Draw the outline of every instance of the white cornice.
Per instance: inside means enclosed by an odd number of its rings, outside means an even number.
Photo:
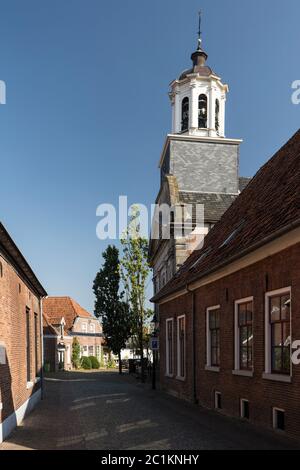
[[[211,137],[193,136],[186,134],[168,134],[166,138],[159,162],[159,167],[160,169],[164,160],[166,151],[170,142],[170,141],[174,140],[181,141],[195,142],[210,143],[219,143],[231,145],[239,145],[244,141],[241,139],[231,139],[223,137]]]

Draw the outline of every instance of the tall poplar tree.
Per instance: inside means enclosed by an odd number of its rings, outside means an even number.
[[[93,284],[93,290],[96,298],[95,303],[95,316],[101,318],[103,332],[108,348],[112,350],[114,354],[117,354],[119,359],[119,373],[122,373],[121,351],[125,346],[131,334],[132,317],[130,313],[129,304],[123,301],[123,294],[120,290],[119,250],[114,246],[109,246],[102,254],[104,261],[103,265],[97,274]]]

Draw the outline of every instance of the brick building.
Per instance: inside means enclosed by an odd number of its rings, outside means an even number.
[[[175,395],[210,408],[215,408],[226,414],[246,419],[266,427],[284,431],[289,435],[299,439],[300,431],[300,367],[292,358],[294,342],[300,339],[300,166],[300,130],[278,153],[262,167],[251,181],[205,238],[204,247],[191,255],[173,278],[153,299],[159,306],[160,313],[161,377],[162,388]]]
[[[73,339],[76,337],[80,343],[82,356],[96,356],[100,361],[103,342],[102,328],[99,321],[76,302],[69,297],[48,297],[43,300],[44,360],[45,364],[49,364],[51,371],[55,371],[61,368],[67,370],[73,369],[71,360]]]
[[[4,227],[0,223],[0,442],[2,442],[41,398],[42,376],[42,338],[41,299],[47,294],[27,262]]]

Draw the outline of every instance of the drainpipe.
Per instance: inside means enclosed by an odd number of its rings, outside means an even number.
[[[196,324],[195,319],[196,315],[195,302],[195,291],[191,290],[187,284],[186,288],[187,292],[191,294],[192,298],[192,370],[193,400],[194,404],[198,404],[197,392],[196,371],[196,331],[195,326]]]

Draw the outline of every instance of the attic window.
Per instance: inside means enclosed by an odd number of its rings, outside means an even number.
[[[230,234],[220,246],[221,248],[227,245],[232,241],[242,228],[244,226],[245,222],[245,220],[242,220],[239,224]]]
[[[192,265],[189,269],[189,270],[193,270],[207,255],[211,252],[212,248],[210,247],[208,247],[208,248],[204,250],[204,251],[200,256]]]

